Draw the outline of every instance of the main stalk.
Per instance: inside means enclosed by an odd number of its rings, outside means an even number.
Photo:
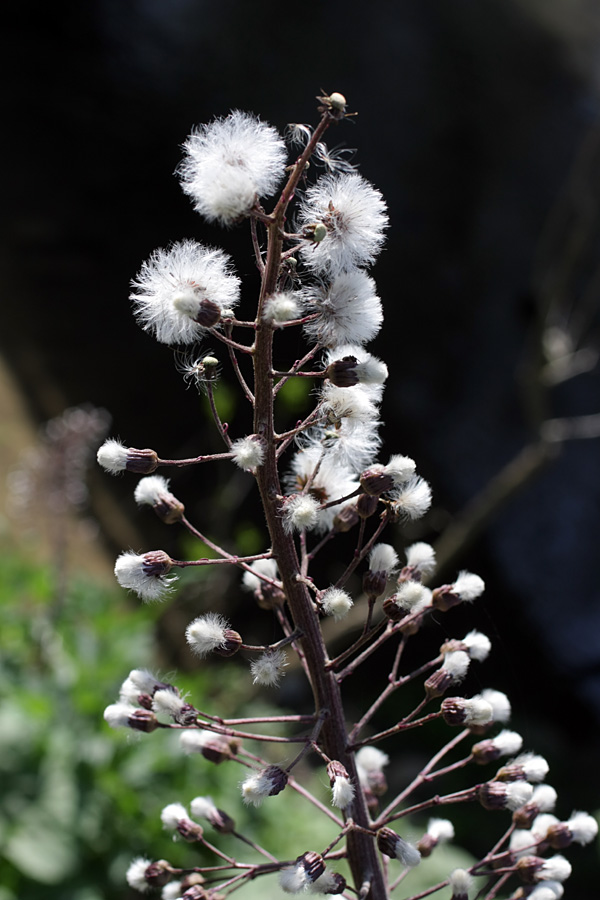
[[[294,626],[302,631],[301,647],[305,658],[317,712],[328,711],[319,739],[324,751],[332,760],[338,760],[345,766],[353,783],[358,786],[359,782],[353,755],[347,751],[347,731],[340,689],[334,674],[325,668],[328,660],[317,613],[306,585],[299,581],[300,565],[293,537],[284,530],[280,498],[281,493],[275,443],[273,374],[273,329],[262,317],[263,301],[275,292],[281,259],[283,209],[278,209],[269,228],[269,240],[257,320],[254,357],[255,433],[263,438],[265,451],[264,463],[257,469],[257,480],[271,541],[273,555],[277,563]],[[356,888],[362,900],[386,900],[387,893],[378,854],[372,836],[356,831],[350,831],[347,837],[347,856]],[[362,791],[357,789],[351,815],[355,823],[364,828],[370,827],[369,814]]]

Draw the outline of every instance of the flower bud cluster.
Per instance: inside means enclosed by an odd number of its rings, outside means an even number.
[[[159,727],[160,716],[166,716],[179,725],[195,725],[197,718],[197,711],[181,696],[179,691],[175,686],[160,681],[148,670],[139,669],[132,671],[122,685],[118,702],[107,707],[104,713],[105,720],[112,728],[128,727],[138,731],[149,732]]]

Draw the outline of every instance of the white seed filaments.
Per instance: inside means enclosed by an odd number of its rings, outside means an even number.
[[[238,303],[239,295],[239,278],[233,274],[231,260],[222,250],[208,248],[189,239],[172,245],[168,250],[159,249],[145,262],[136,279],[132,283],[135,292],[131,295],[135,316],[142,328],[155,336],[158,341],[168,344],[189,344],[197,341],[205,330],[218,324],[221,318]]]
[[[275,129],[253,115],[239,111],[234,111],[228,116],[198,127],[189,137],[184,146],[185,156],[178,169],[183,190],[193,201],[195,210],[210,222],[216,222],[222,225],[231,225],[249,213],[258,197],[268,197],[275,191],[283,176],[286,156],[285,144]]]

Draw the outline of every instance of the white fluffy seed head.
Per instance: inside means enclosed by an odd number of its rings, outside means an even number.
[[[105,470],[111,474],[118,474],[125,470],[128,456],[128,448],[121,442],[115,439],[107,439],[97,451],[97,461]]]
[[[137,703],[140,694],[152,694],[159,680],[153,673],[145,669],[135,669],[130,672],[126,680],[122,683],[119,694],[120,700],[124,702]]]
[[[419,476],[415,476],[406,482],[398,486],[394,491],[392,495],[395,512],[403,518],[411,521],[420,518],[429,510],[432,500],[431,489],[428,483],[424,479]]]
[[[383,319],[381,300],[377,295],[375,281],[359,269],[340,274],[326,287],[309,288],[302,294],[307,313],[317,313],[317,318],[304,325],[307,337],[324,346],[333,348],[346,344],[357,344],[361,346],[372,340],[380,330]]]
[[[315,498],[308,494],[296,494],[286,499],[285,505],[283,509],[283,524],[287,534],[296,531],[310,530],[315,527],[318,521],[319,503]]]
[[[285,893],[296,894],[305,891],[308,885],[308,878],[306,870],[304,866],[300,864],[281,869],[279,873],[279,884],[281,888]]]
[[[466,676],[470,663],[470,657],[466,652],[458,650],[449,652],[444,655],[444,660],[442,668],[452,680],[453,683],[459,683]]]
[[[483,593],[485,586],[484,581],[477,575],[466,571],[462,571],[452,586],[453,593],[460,597],[462,601],[467,602],[473,601]]]
[[[411,479],[415,475],[416,467],[414,460],[408,457],[399,454],[391,457],[388,463],[384,468],[384,472],[393,479],[394,485],[403,484]]]
[[[418,849],[411,843],[400,837],[398,837],[394,847],[396,859],[400,861],[402,865],[408,868],[413,868],[420,864],[421,859],[421,855]]]
[[[369,555],[369,569],[374,572],[385,572],[388,578],[396,568],[398,564],[398,555],[394,549],[390,544],[380,543],[374,546]]]
[[[557,881],[545,881],[534,887],[532,891],[528,895],[528,900],[559,900],[563,897],[564,889],[562,885]]]
[[[324,176],[308,189],[299,210],[299,223],[301,228],[322,224],[326,227],[326,236],[317,244],[307,243],[301,250],[302,259],[306,266],[316,273],[332,276],[371,264],[380,250],[384,240],[384,232],[388,222],[385,203],[379,191],[356,173]]]
[[[253,683],[268,686],[277,686],[285,672],[282,670],[288,665],[285,651],[282,650],[266,651],[250,663],[250,667],[253,678]]]
[[[561,883],[567,879],[570,875],[572,870],[571,864],[564,856],[557,854],[544,862],[537,874],[537,878],[541,880],[549,880]]]
[[[436,561],[435,549],[430,545],[424,542],[416,542],[405,549],[407,565],[415,568],[424,576],[428,576],[432,574],[435,569]]]
[[[518,809],[530,801],[533,793],[533,786],[525,781],[517,781],[506,783],[505,787],[506,793],[506,806],[509,810],[514,811]]]
[[[446,819],[433,818],[429,820],[427,828],[427,834],[431,836],[438,843],[452,840],[455,834],[452,822]]]
[[[332,805],[345,810],[351,803],[354,797],[355,791],[354,786],[346,776],[336,776],[333,781],[332,788]]]
[[[182,881],[176,880],[170,882],[162,888],[161,895],[161,900],[179,900],[185,889],[182,884]]]
[[[178,694],[171,690],[167,689],[159,689],[154,694],[152,704],[152,708],[155,713],[168,715],[175,718],[178,715],[185,704],[185,702]]]
[[[200,818],[211,819],[217,813],[217,809],[211,797],[207,796],[200,796],[193,799],[190,804],[190,809],[191,813],[196,819]]]
[[[356,755],[356,761],[357,765],[367,772],[381,772],[385,766],[389,764],[389,756],[384,752],[373,746],[367,745],[359,749]]]
[[[536,850],[534,846],[538,841],[532,831],[525,829],[516,829],[511,836],[509,844],[511,853],[518,859],[524,856],[529,855]]]
[[[345,617],[353,605],[352,599],[346,592],[339,588],[331,587],[322,594],[321,599],[322,610],[326,615],[331,616],[337,621]]]
[[[449,882],[453,893],[453,897],[467,897],[473,882],[472,876],[464,868],[456,868],[450,875]]]
[[[270,795],[273,787],[273,781],[268,775],[266,771],[252,772],[241,784],[241,792],[243,801],[249,805],[260,806],[265,798]]]
[[[264,305],[263,318],[274,325],[280,325],[298,318],[301,313],[301,306],[298,298],[292,292],[277,292],[269,297]]]
[[[488,724],[493,720],[493,709],[490,703],[480,697],[475,697],[470,699],[464,700],[464,714],[465,712],[464,724],[469,727],[472,726],[480,726]]]
[[[259,559],[250,564],[252,572],[246,570],[241,581],[246,590],[254,591],[261,587],[262,580],[259,575],[263,575],[273,580],[277,579],[278,575],[277,569],[277,565],[274,559]]]
[[[182,730],[180,734],[180,742],[182,750],[188,755],[201,752],[205,746],[213,737],[212,733],[203,729],[194,728]]]
[[[598,824],[595,818],[585,812],[573,812],[566,824],[571,833],[573,841],[582,845],[586,845],[596,838],[598,831]]]
[[[136,711],[137,707],[128,703],[116,703],[108,706],[104,711],[103,716],[108,725],[112,728],[128,727],[130,718]]]
[[[172,803],[163,808],[160,817],[164,828],[172,830],[176,830],[179,822],[190,820],[186,808],[180,803]]]
[[[476,630],[472,630],[462,639],[462,643],[467,647],[467,651],[471,659],[482,662],[487,658],[491,649],[491,642],[487,636]]]
[[[146,880],[145,875],[146,870],[151,864],[151,860],[141,857],[133,859],[126,873],[126,880],[129,886],[138,891],[144,893],[150,891],[150,886]]]
[[[141,478],[134,491],[134,499],[138,505],[148,505],[153,506],[162,500],[177,500],[169,490],[169,480],[161,476],[154,475]]]
[[[522,746],[523,740],[521,736],[516,732],[504,729],[497,736],[492,739],[494,745],[500,754],[509,756],[519,752]]]
[[[537,816],[532,823],[531,830],[537,840],[541,840],[545,839],[550,828],[559,824],[559,818],[551,813],[544,813]]]
[[[419,582],[409,580],[398,585],[395,602],[398,607],[405,610],[410,613],[417,612],[431,605],[432,598],[432,594],[431,590]]]
[[[389,374],[387,365],[376,357],[369,355],[369,357],[356,365],[355,370],[356,375],[360,384],[365,385],[382,385],[387,379]]]
[[[226,640],[225,632],[230,628],[228,621],[221,615],[217,613],[208,613],[193,620],[186,629],[186,640],[193,653],[201,658],[205,657],[216,649],[222,647]]]
[[[491,689],[485,689],[481,694],[481,698],[492,706],[493,714],[492,721],[497,722],[504,723],[509,720],[511,713],[511,704],[505,693]]]
[[[541,813],[549,813],[554,809],[557,801],[557,792],[551,785],[543,784],[535,786],[531,801],[534,802]]]
[[[253,472],[263,463],[265,453],[263,444],[257,435],[250,435],[235,441],[230,448],[233,455],[233,460],[236,465],[245,471],[249,472]]]
[[[378,409],[366,390],[360,385],[355,385],[351,387],[339,387],[327,382],[322,391],[323,402],[321,409],[324,417],[330,424],[338,424],[345,419],[357,423],[365,424],[377,420],[379,415]]]
[[[233,111],[229,116],[215,120],[194,130],[184,145],[185,156],[178,170],[183,190],[193,201],[195,210],[210,222],[230,225],[250,212],[256,197],[272,196],[284,174],[286,152],[284,143],[275,129],[248,113]]]
[[[191,240],[173,244],[170,248],[157,250],[143,266],[133,284],[134,292],[131,296],[134,306],[134,314],[141,327],[155,336],[158,341],[167,344],[189,344],[198,340],[206,328],[216,324],[220,317],[236,305],[239,299],[239,278],[232,273],[232,261],[223,251],[206,247]],[[210,308],[211,316],[205,321],[201,314],[203,308]]]
[[[515,759],[511,765],[517,766],[522,769],[526,779],[531,782],[538,783],[544,780],[549,770],[549,766],[545,758],[540,755],[529,752],[522,754]]]

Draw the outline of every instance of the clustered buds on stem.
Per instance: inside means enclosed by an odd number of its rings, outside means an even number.
[[[451,821],[434,817],[414,844],[389,827],[413,803],[413,792],[452,770],[472,770],[513,755],[492,778],[445,796],[436,784],[418,810],[474,800],[487,810],[510,810],[514,824],[492,852],[466,870],[456,868],[431,893],[449,886],[453,900],[467,900],[473,880],[495,871],[500,879],[519,874],[531,900],[558,898],[571,867],[563,857],[542,854],[595,838],[597,822],[580,811],[563,823],[552,814],[557,792],[543,783],[549,768],[542,756],[521,752],[521,735],[503,728],[493,736],[491,729],[508,721],[511,710],[507,696],[490,688],[473,697],[449,696],[469,674],[471,662],[483,663],[492,648],[488,637],[473,629],[461,639],[446,638],[437,657],[406,672],[404,648],[426,621],[481,596],[485,585],[478,575],[463,570],[452,583],[430,587],[437,566],[434,547],[422,540],[405,547],[403,564],[394,544],[382,541],[383,531],[422,519],[432,504],[432,491],[410,456],[394,453],[385,464],[378,461],[381,400],[388,366],[364,348],[380,331],[384,309],[368,269],[382,248],[389,219],[381,193],[354,170],[345,151],[327,149],[323,135],[350,115],[344,96],[336,92],[319,96],[318,126],[294,125],[289,132],[300,153],[288,167],[286,144],[273,127],[240,110],[196,128],[187,140],[178,175],[195,208],[207,221],[230,227],[248,219],[262,289],[253,317],[236,318],[242,290],[228,254],[188,239],[153,252],[133,281],[132,304],[138,324],[160,342],[176,347],[176,363],[186,382],[204,391],[224,451],[183,460],[162,459],[153,449],[134,449],[110,438],[98,450],[98,463],[111,474],[142,474],[133,495],[140,506],[149,506],[165,524],[178,526],[211,548],[212,558],[174,560],[163,550],[121,553],[114,566],[118,583],[147,601],[167,599],[176,581],[171,569],[225,563],[241,568],[242,586],[257,602],[252,629],[270,635],[270,644],[248,645],[221,612],[200,610],[184,631],[188,647],[197,660],[248,654],[252,684],[276,689],[295,654],[312,690],[314,712],[302,715],[264,715],[228,720],[196,708],[177,688],[145,670],[134,669],[122,685],[118,701],[104,710],[108,725],[143,732],[175,728],[183,751],[213,763],[245,766],[240,795],[248,807],[279,803],[281,831],[288,829],[285,800],[271,799],[295,789],[327,819],[333,834],[328,846],[282,860],[237,831],[234,819],[205,795],[193,797],[189,809],[175,801],[160,812],[164,828],[218,858],[210,864],[175,870],[166,860],[134,859],[127,873],[128,884],[137,890],[162,889],[162,900],[222,900],[246,881],[276,872],[283,893],[337,895],[346,891],[346,878],[329,867],[332,861],[346,857],[354,885],[347,888],[363,900],[387,900],[390,876],[398,881],[455,834]],[[263,552],[243,558],[195,528],[167,479],[154,473],[159,466],[213,465],[219,462],[239,468],[237,478],[256,479],[271,543]],[[460,729],[385,807],[387,753],[376,744],[433,720]],[[194,346],[206,337],[223,344],[243,398],[254,414],[250,433],[239,433],[221,420],[215,396],[220,361],[211,351]],[[389,674],[375,668],[363,682],[367,705],[358,721],[349,729],[343,702],[344,681],[386,644],[397,647]],[[313,379],[315,408],[286,431],[275,427],[275,402],[280,389],[292,378]],[[422,701],[379,733],[373,722],[390,696],[409,680],[422,685]],[[309,350],[283,371],[273,366],[273,347],[282,329],[302,328]],[[353,555],[328,584],[312,565],[339,545],[339,535],[355,531]],[[324,767],[330,790],[323,800],[301,785],[294,768],[308,756]],[[196,818],[230,841],[240,840],[258,851],[257,863],[243,863],[212,845]],[[332,623],[351,621],[335,657],[324,637]],[[258,741],[287,751],[278,764],[253,752]],[[443,766],[440,761],[468,738],[479,738],[463,758]],[[244,730],[250,725],[289,725],[284,735]],[[306,176],[311,157],[328,169],[312,183]],[[261,204],[283,186],[269,213]],[[395,860],[405,869],[394,877]],[[362,631],[352,634],[362,616]]]

